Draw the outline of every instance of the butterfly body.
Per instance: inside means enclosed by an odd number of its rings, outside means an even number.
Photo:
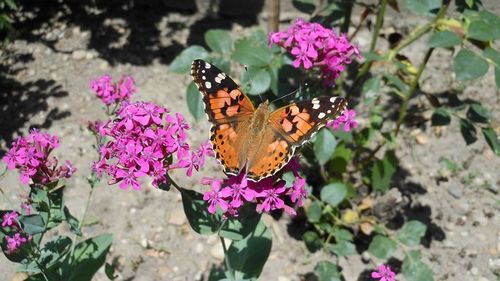
[[[236,175],[244,169],[249,179],[255,181],[271,176],[280,170],[292,157],[296,148],[311,138],[326,122],[335,118],[346,108],[347,104],[345,99],[338,97],[321,97],[310,100],[290,104],[271,112],[268,100],[263,102],[256,109],[248,97],[242,93],[237,84],[219,69],[202,60],[194,60],[191,73],[198,88],[202,94],[206,112],[209,120],[212,124],[210,137],[216,157],[223,166],[227,174]]]

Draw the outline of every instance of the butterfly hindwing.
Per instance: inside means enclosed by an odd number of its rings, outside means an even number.
[[[209,63],[202,60],[194,60],[192,64],[191,71],[194,81],[196,85],[202,94],[206,113],[210,122],[217,124],[228,123],[232,121],[244,120],[251,117],[255,109],[251,101],[246,95],[242,93],[238,86],[232,79],[219,69]]]
[[[344,111],[347,105],[347,101],[343,98],[339,97],[329,97],[323,96],[311,100],[294,103],[278,109],[271,113],[270,120],[270,124],[277,132],[281,133],[286,140],[295,146],[299,146],[311,138],[314,133],[315,133],[329,121],[334,119]]]

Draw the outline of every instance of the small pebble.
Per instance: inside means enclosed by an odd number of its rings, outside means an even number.
[[[458,199],[459,197],[460,199],[463,195],[462,188],[459,186],[455,185],[451,185],[451,186],[447,188],[449,194]]]
[[[87,54],[84,50],[74,50],[72,54],[72,58],[76,60],[81,60],[85,58]]]
[[[415,138],[417,143],[421,145],[427,144],[428,143],[428,139],[427,135],[423,133],[420,133],[415,136]]]

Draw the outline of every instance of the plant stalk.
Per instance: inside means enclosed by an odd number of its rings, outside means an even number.
[[[268,32],[277,32],[279,29],[280,7],[280,0],[268,0]]]

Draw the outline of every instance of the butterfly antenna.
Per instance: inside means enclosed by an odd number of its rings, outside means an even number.
[[[271,101],[271,103],[275,102],[279,100],[287,97],[291,95],[293,95],[302,89],[302,87],[300,87],[295,90],[289,93],[275,99]],[[307,83],[304,85],[307,86]]]
[[[245,67],[245,71],[247,71],[248,77],[249,80],[252,85],[253,83],[253,81],[251,77],[248,73],[248,68],[245,64],[244,69]],[[258,95],[262,103],[263,102],[265,101],[263,99],[260,93],[259,95]]]

